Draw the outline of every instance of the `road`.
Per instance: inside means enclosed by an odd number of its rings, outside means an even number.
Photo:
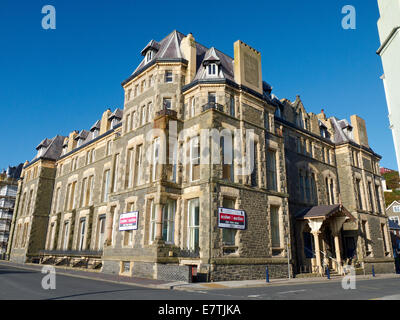
[[[169,290],[148,288],[89,279],[85,279],[72,276],[57,274],[56,279],[56,290],[43,290],[41,283],[45,275],[36,270],[29,270],[10,266],[0,265],[0,300],[102,300],[106,299],[119,300],[216,300],[294,300],[302,299],[313,300],[330,300],[343,299],[347,300],[384,299],[400,299],[400,278],[389,278],[357,281],[355,290],[344,290],[339,281],[317,283],[274,285],[255,288],[220,289],[198,291]]]

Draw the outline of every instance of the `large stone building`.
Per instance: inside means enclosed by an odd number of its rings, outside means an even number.
[[[7,248],[11,224],[15,203],[18,185],[18,180],[20,176],[23,164],[21,164],[15,167],[8,167],[8,169],[0,173],[0,259],[4,259]]]
[[[365,121],[353,114],[350,122],[333,117],[327,118],[323,109],[319,114],[307,113],[301,100],[298,96],[294,102],[286,100],[276,101],[279,105],[275,118],[276,124],[282,126],[285,140],[286,166],[289,189],[289,210],[293,228],[297,258],[294,262],[296,272],[315,271],[328,266],[341,273],[343,264],[350,264],[370,271],[373,264],[376,270],[384,272],[392,272],[393,262],[385,210],[382,180],[379,171],[379,156],[369,147]]]
[[[386,95],[388,110],[389,114],[388,115],[393,137],[397,160],[398,168],[400,172],[400,90],[398,89],[400,81],[400,64],[399,60],[400,50],[400,0],[378,0],[378,4],[380,13],[380,17],[378,21],[378,28],[381,46],[377,51],[377,53],[381,58],[384,71],[382,78]]]
[[[386,246],[387,218],[381,208],[383,197],[378,166],[380,158],[368,145],[365,124],[359,117],[353,116],[351,125],[346,121],[306,112],[299,97],[294,103],[271,96],[271,87],[262,80],[261,54],[241,41],[234,42],[234,59],[213,47],[207,48],[195,41],[193,36],[174,31],[159,42],[151,40],[141,52],[143,60],[129,78],[122,83],[125,94],[124,110],[106,110],[92,128],[41,142],[35,159],[25,165],[19,187],[17,215],[14,220],[13,243],[9,248],[11,260],[86,267],[123,275],[171,280],[190,280],[191,274],[208,281],[263,278],[267,266],[272,277],[286,277],[290,273],[311,272],[324,273],[324,263],[339,271],[345,263],[353,263],[366,270],[373,262],[377,271],[392,272],[394,268],[392,253]],[[45,155],[53,144],[52,158]]]

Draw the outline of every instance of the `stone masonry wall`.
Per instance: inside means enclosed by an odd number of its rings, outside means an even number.
[[[217,281],[224,281],[247,280],[257,280],[266,279],[266,269],[268,266],[269,276],[271,278],[288,278],[288,266],[284,264],[263,264],[259,265],[255,264],[250,264],[248,265],[215,265],[210,275],[210,280],[214,282]]]

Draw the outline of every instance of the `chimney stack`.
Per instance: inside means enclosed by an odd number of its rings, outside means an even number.
[[[352,115],[350,118],[352,127],[353,127],[353,133],[354,139],[358,144],[366,147],[369,148],[368,136],[367,135],[365,120],[356,115]]]
[[[187,73],[186,74],[185,80],[185,84],[191,83],[196,74],[196,53],[197,55],[195,40],[191,32],[186,37],[182,39],[180,47],[182,53],[184,58],[188,61]]]

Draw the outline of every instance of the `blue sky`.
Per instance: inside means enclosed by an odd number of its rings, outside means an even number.
[[[376,0],[352,0],[308,1],[288,0],[191,2],[187,1],[91,1],[63,0],[29,1],[1,0],[0,5],[0,84],[1,138],[0,168],[34,158],[36,145],[44,138],[67,134],[73,130],[89,129],[106,108],[123,107],[123,91],[120,83],[128,77],[140,62],[140,51],[151,39],[160,40],[175,29],[187,34],[191,31],[197,41],[208,47],[213,46],[233,57],[233,43],[239,39],[259,50],[262,55],[263,79],[273,86],[273,92],[280,98],[295,99],[296,94],[300,95],[307,110],[317,113],[323,108],[328,116],[349,119],[352,114],[365,118],[371,147],[383,157],[380,165],[391,168],[397,168],[392,137],[387,116],[387,109],[383,85],[379,77],[383,74],[380,58],[375,53],[380,44],[376,24],[379,14]],[[357,9],[357,30],[345,30],[341,27],[342,7],[349,4]],[[45,30],[41,28],[42,7],[49,4],[56,8],[56,30]]]

